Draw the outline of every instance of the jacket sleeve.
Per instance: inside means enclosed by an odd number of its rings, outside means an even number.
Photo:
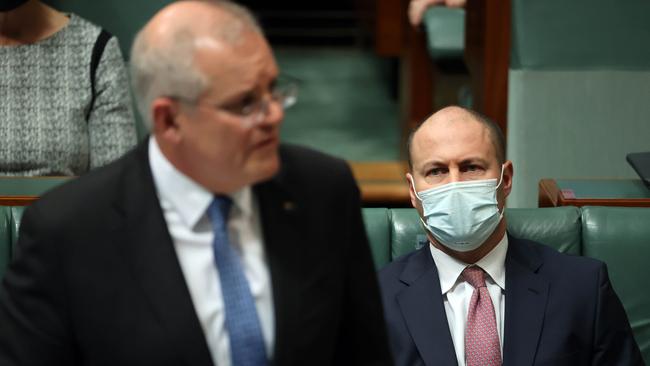
[[[338,365],[392,365],[383,313],[375,269],[361,213],[359,191],[348,168],[349,193],[346,201],[347,205],[344,221],[347,225],[347,254],[345,258],[346,282],[345,295],[347,300],[342,310],[344,315],[341,329],[339,351],[334,363]]]
[[[31,206],[25,212],[21,223],[19,239],[14,259],[4,277],[0,291],[0,365],[7,366],[18,365],[22,366],[41,365],[70,365],[74,363],[71,357],[70,337],[64,297],[65,286],[63,280],[63,268],[60,264],[56,237],[48,234],[40,227],[42,222],[38,217],[35,207]]]

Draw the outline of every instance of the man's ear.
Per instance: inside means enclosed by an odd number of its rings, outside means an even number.
[[[508,196],[512,190],[513,178],[514,170],[512,161],[508,160],[503,164],[503,177],[502,186],[504,198]]]
[[[177,121],[180,111],[180,106],[172,99],[163,97],[154,100],[151,105],[152,115],[153,133],[156,137],[172,143],[177,143],[181,140],[180,128]]]
[[[407,182],[409,186],[409,192],[411,203],[414,208],[418,208],[418,199],[414,190],[414,188],[415,184],[414,179],[411,173],[407,173],[405,174]]]

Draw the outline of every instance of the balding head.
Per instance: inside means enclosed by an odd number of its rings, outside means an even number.
[[[505,145],[505,139],[503,133],[497,124],[479,113],[459,106],[450,106],[442,109],[435,113],[415,128],[410,134],[407,141],[407,150],[409,167],[412,172],[413,166],[412,145],[418,131],[423,127],[438,123],[446,123],[450,124],[460,123],[458,127],[462,129],[462,123],[473,122],[478,122],[485,128],[492,144],[496,155],[497,161],[502,165],[505,161],[506,156]]]
[[[472,111],[459,107],[447,107],[437,112],[428,119],[415,131],[410,139],[411,170],[406,174],[412,204],[423,218],[426,206],[430,209],[432,201],[426,201],[427,196],[438,201],[438,194],[451,194],[441,207],[437,207],[435,212],[430,212],[426,215],[456,215],[457,205],[468,205],[464,208],[473,209],[473,204],[485,205],[485,198],[495,194],[498,211],[503,212],[505,201],[511,190],[514,170],[512,162],[506,161],[502,135],[497,126],[486,118]],[[441,244],[430,234],[429,239],[434,246],[449,255],[466,263],[474,263],[491,251],[502,239],[506,229],[505,221],[501,220],[497,227],[478,248],[463,252]],[[460,214],[454,221],[454,225],[465,225],[467,218]],[[475,184],[466,184],[474,180]],[[422,193],[425,201],[421,201]]]
[[[227,1],[188,0],[175,2],[164,8],[155,15],[136,36],[131,53],[131,70],[134,93],[141,113],[148,127],[151,128],[151,115],[150,108],[153,100],[162,96],[172,96],[191,101],[195,101],[208,86],[210,82],[196,64],[196,50],[205,47],[225,47],[237,44],[243,35],[250,32],[262,34],[259,26],[252,15],[245,8]]]

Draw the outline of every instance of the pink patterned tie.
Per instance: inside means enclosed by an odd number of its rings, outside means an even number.
[[[465,356],[467,366],[486,366],[501,365],[501,356],[499,338],[496,325],[495,314],[494,308],[485,281],[485,272],[479,267],[476,266],[466,267],[462,274],[463,278],[475,288],[471,298],[468,313],[465,336]]]

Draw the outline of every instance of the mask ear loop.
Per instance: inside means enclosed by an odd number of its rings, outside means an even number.
[[[501,165],[501,171],[500,178],[499,182],[495,188],[495,194],[496,196],[496,192],[500,186],[503,181],[503,176],[505,168],[505,163]],[[505,208],[505,204],[504,206],[500,213],[500,219],[503,219]]]
[[[421,202],[422,202],[422,200],[419,195],[417,190],[415,188],[413,175],[409,175],[411,176],[410,183],[414,193],[417,199]]]
[[[501,170],[499,182],[495,188],[495,190],[498,189],[503,181],[504,167],[505,163],[501,165]]]

